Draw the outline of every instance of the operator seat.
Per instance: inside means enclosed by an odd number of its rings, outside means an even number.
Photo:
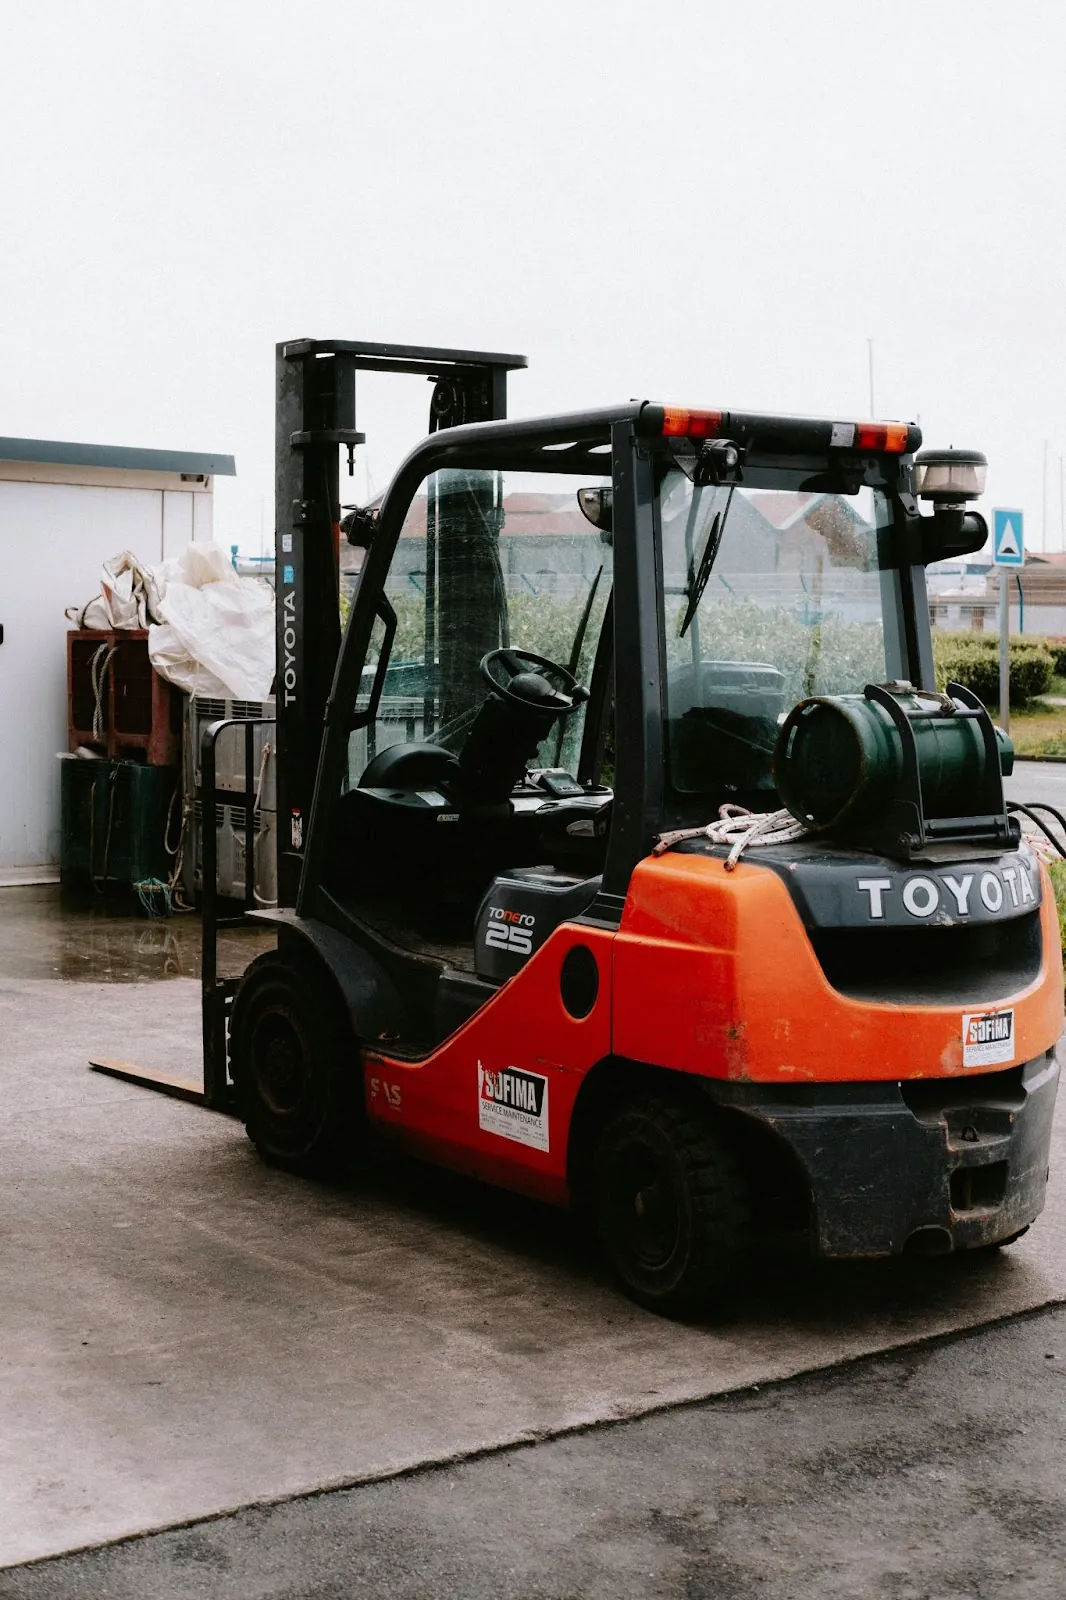
[[[469,925],[474,911],[488,884],[502,867],[535,862],[535,825],[531,814],[513,815],[509,806],[484,813],[466,803],[467,780],[456,754],[428,741],[389,745],[371,759],[353,787],[341,797],[335,814],[329,864],[330,881],[341,894],[414,905],[421,919]]]
[[[372,758],[358,780],[358,788],[408,790],[431,789],[452,789],[462,776],[457,756],[442,747],[429,742],[410,742],[388,746]]]

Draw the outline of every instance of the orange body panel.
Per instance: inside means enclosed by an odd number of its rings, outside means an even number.
[[[992,1005],[906,1005],[853,999],[833,989],[824,976],[788,890],[773,871],[744,861],[730,874],[720,859],[676,854],[646,860],[634,871],[619,932],[564,923],[514,977],[460,1029],[423,1060],[404,1060],[379,1050],[363,1052],[366,1101],[370,1118],[395,1132],[407,1147],[438,1163],[557,1204],[568,1201],[567,1150],[572,1113],[584,1076],[599,1062],[612,1055],[706,1077],[781,1084],[962,1075],[963,1011],[1014,1009],[1015,1062],[1034,1058],[1055,1044],[1063,1028],[1062,968],[1054,899],[1045,873],[1041,914],[1044,948],[1042,971],[1029,987]],[[510,1068],[544,1081],[547,1104],[537,1148],[483,1124],[482,1071],[495,1074]],[[578,943],[594,952],[600,987],[590,1015],[576,1020],[562,1005],[559,976],[565,955]]]
[[[632,877],[615,950],[614,1050],[621,1055],[711,1077],[782,1083],[947,1076],[963,1070],[962,1012],[1014,1007],[1016,1061],[1031,1059],[1054,1045],[1063,1029],[1062,963],[1053,894],[1043,867],[1042,923],[1044,962],[1038,978],[1023,991],[990,1004],[906,1005],[853,999],[834,990],[826,980],[786,886],[772,870],[743,861],[729,874],[719,858],[671,853],[639,864]]]

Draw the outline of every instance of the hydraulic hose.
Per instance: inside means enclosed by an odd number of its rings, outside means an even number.
[[[1032,801],[1026,803],[1007,801],[1006,806],[1008,811],[1026,815],[1041,831],[1061,857],[1066,858],[1066,846],[1052,834],[1048,827],[1036,813],[1041,811],[1052,815],[1066,838],[1066,819],[1061,812],[1051,805],[1042,802]]]

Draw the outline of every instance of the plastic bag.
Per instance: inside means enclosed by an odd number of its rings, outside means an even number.
[[[143,629],[160,619],[161,586],[155,569],[143,566],[131,552],[125,551],[105,561],[101,574],[101,592],[80,609],[71,606],[64,614],[80,628],[104,630],[121,629]]]
[[[163,580],[158,623],[148,629],[148,651],[153,667],[172,683],[189,693],[260,701],[269,695],[275,673],[274,597],[268,585],[258,579],[238,576],[222,546],[205,541],[187,545],[179,557],[156,569],[156,580]]]

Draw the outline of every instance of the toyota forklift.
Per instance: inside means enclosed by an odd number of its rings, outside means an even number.
[[[1011,1243],[1043,1209],[1063,1016],[1063,979],[1055,905],[1046,874],[1003,799],[1011,745],[965,687],[936,691],[924,569],[984,544],[983,457],[963,451],[924,452],[915,425],[680,408],[649,401],[534,419],[506,418],[506,379],[524,357],[304,339],[277,347],[277,759],[279,906],[247,913],[278,938],[237,980],[219,978],[213,870],[205,861],[204,1029],[207,1101],[235,1107],[264,1160],[303,1175],[336,1173],[371,1138],[506,1189],[590,1214],[619,1285],[641,1305],[675,1316],[721,1304],[759,1226],[783,1221],[803,1228],[816,1255],[849,1258],[972,1251]],[[355,374],[367,369],[420,375],[431,380],[430,428],[373,506],[342,507],[340,460],[356,450]],[[338,552],[346,539],[360,568],[341,637]],[[205,804],[210,806],[216,725],[205,737]]]

